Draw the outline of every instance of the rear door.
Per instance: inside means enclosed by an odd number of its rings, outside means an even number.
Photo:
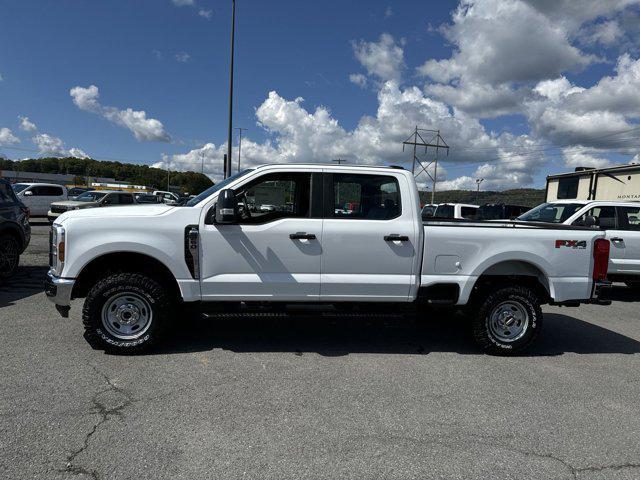
[[[636,207],[618,207],[619,236],[614,242],[622,245],[625,251],[625,255],[619,268],[619,273],[623,274],[640,275],[640,206]]]
[[[367,173],[335,171],[329,169],[324,172],[324,214],[321,277],[321,301],[408,301],[413,275],[417,274],[417,258],[419,247],[419,234],[416,230],[417,207],[412,205],[410,188],[406,177],[391,170],[387,173]]]

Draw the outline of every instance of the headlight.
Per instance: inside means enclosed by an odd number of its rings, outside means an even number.
[[[64,267],[66,252],[66,236],[64,227],[55,225],[53,224],[50,237],[51,238],[50,251],[50,265],[53,275],[60,275]]]

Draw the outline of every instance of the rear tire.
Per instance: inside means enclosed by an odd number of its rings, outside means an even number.
[[[5,279],[13,275],[17,271],[19,264],[20,246],[16,238],[10,234],[2,234],[0,237],[0,280]]]
[[[472,321],[472,329],[475,342],[487,353],[499,355],[513,355],[526,349],[535,341],[541,329],[543,317],[538,296],[531,288],[517,286],[501,288],[488,296],[481,304]]]
[[[173,306],[165,288],[155,280],[142,274],[134,273],[116,273],[108,276],[98,281],[89,291],[85,300],[82,313],[86,339],[92,346],[100,348],[112,353],[140,353],[148,350],[159,341],[167,323]]]

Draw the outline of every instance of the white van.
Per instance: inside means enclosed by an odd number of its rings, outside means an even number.
[[[66,187],[57,184],[39,183],[18,183],[11,185],[19,200],[29,208],[31,217],[46,217],[52,202],[67,200],[67,191]]]

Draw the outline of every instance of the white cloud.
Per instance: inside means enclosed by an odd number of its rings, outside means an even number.
[[[378,77],[382,81],[394,80],[398,82],[400,80],[404,66],[404,54],[403,49],[390,34],[383,33],[378,42],[372,42],[358,41],[352,43],[354,54],[356,58],[366,70],[368,74]]]
[[[427,61],[418,69],[418,73],[443,83],[462,77],[470,81],[495,85],[511,82],[529,82],[554,77],[566,70],[579,70],[593,61],[593,57],[583,53],[569,43],[566,30],[559,24],[520,0],[463,0],[453,14],[453,23],[444,29],[445,37],[457,47],[450,59]]]
[[[33,142],[37,147],[41,155],[61,156],[65,156],[68,152],[64,146],[64,142],[60,138],[45,133],[43,134],[36,134],[32,139]]]
[[[193,0],[172,0],[172,3],[177,6],[193,6],[195,5],[195,1]]]
[[[471,114],[484,118],[489,118],[516,113],[521,110],[521,105],[526,95],[526,91],[522,89],[517,90],[505,85],[493,86],[489,84],[482,84],[464,81],[455,86],[446,84],[426,84],[425,92],[444,102]]]
[[[367,79],[365,75],[361,74],[350,74],[349,77],[350,82],[362,88],[366,87],[367,83]]]
[[[579,146],[575,146],[573,147],[569,147],[562,150],[566,166],[571,168],[580,167],[586,167],[601,168],[609,166],[611,164],[609,160],[600,156],[597,151],[592,150]]]
[[[4,78],[0,72],[0,81],[3,81],[4,79]]]
[[[38,133],[33,136],[31,140],[38,149],[40,156],[64,157],[91,158],[83,150],[76,148],[67,149],[62,139],[52,135],[44,133]]]
[[[9,128],[4,127],[0,129],[0,145],[12,145],[20,143],[20,139],[13,134]]]
[[[101,105],[99,101],[99,91],[97,86],[93,85],[86,88],[77,86],[69,91],[75,105],[82,110],[98,114],[110,121],[131,131],[137,140],[144,141],[156,141],[169,142],[171,139],[170,135],[165,131],[163,124],[159,120],[151,118],[147,118],[145,111],[138,111],[128,108],[121,110],[115,107],[105,106]]]
[[[213,10],[201,9],[198,11],[198,15],[208,20],[212,18],[213,16]]]
[[[393,16],[393,11],[391,6],[387,6],[384,14],[385,18],[389,18]]]
[[[505,182],[509,186],[518,181],[531,181],[533,173],[543,159],[539,155],[534,162],[525,156],[515,162],[511,149],[527,145],[528,138],[488,134],[478,121],[461,112],[452,112],[445,104],[427,97],[416,87],[402,89],[394,82],[385,82],[378,94],[378,107],[375,117],[363,116],[353,130],[344,129],[325,106],[310,111],[303,107],[303,98],[288,100],[272,91],[256,111],[257,123],[274,138],[261,144],[245,138],[242,145],[243,166],[248,167],[266,163],[315,162],[326,163],[337,157],[346,159],[351,163],[378,164],[403,164],[410,168],[411,154],[407,151],[403,152],[402,143],[418,123],[425,128],[438,128],[449,143],[460,148],[452,150],[447,160],[457,162],[470,162],[504,160],[504,165],[497,165],[493,171],[496,186]],[[199,171],[204,157],[206,173],[219,180],[221,174],[222,158],[227,145],[208,145],[183,154],[167,156],[158,165],[175,169]],[[443,180],[446,172],[441,163],[438,177]],[[424,160],[428,163],[434,156],[430,149]],[[424,175],[418,181],[427,182]]]
[[[35,124],[29,120],[29,118],[25,116],[17,116],[20,120],[20,128],[22,131],[29,132],[33,132],[37,131],[37,128]]]
[[[185,52],[180,52],[176,54],[175,53],[175,58],[178,62],[183,63],[187,63],[191,58],[190,54],[189,54]]]
[[[82,159],[86,158],[90,158],[90,157],[87,153],[82,150],[78,148],[70,148],[68,152],[69,156]]]

